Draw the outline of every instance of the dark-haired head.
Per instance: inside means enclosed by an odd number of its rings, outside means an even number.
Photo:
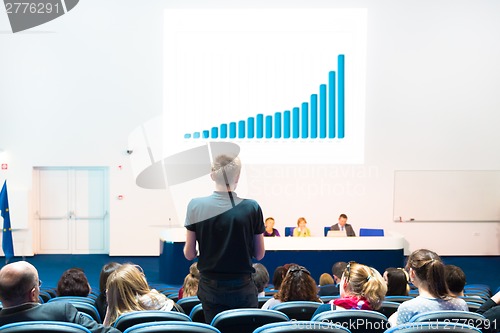
[[[273,297],[282,301],[282,302],[293,301],[321,301],[317,295],[318,291],[315,280],[311,277],[310,273],[305,267],[297,265],[290,265],[282,282],[280,290]]]
[[[453,265],[445,265],[445,277],[448,288],[450,292],[457,296],[463,296],[463,293],[466,282],[466,278],[465,274],[461,268],[457,266]]]
[[[57,287],[56,292],[58,296],[80,296],[84,297],[88,296],[91,290],[86,276],[82,269],[78,268],[70,268],[63,273],[58,283]]]
[[[425,249],[420,249],[413,252],[409,257],[406,267],[409,271],[410,279],[419,289],[423,289],[430,293],[434,297],[443,299],[449,297],[449,293],[446,285],[444,269],[444,265],[440,257],[435,252]]]
[[[386,296],[408,296],[410,287],[408,283],[409,279],[408,273],[404,269],[400,268],[387,268],[383,276],[387,283],[387,291]]]

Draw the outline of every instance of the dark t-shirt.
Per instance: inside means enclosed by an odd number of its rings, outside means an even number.
[[[232,191],[234,207],[227,192],[215,192],[210,196],[191,200],[188,206],[185,225],[188,230],[195,232],[199,248],[198,268],[201,274],[211,278],[222,279],[236,277],[253,273],[252,260],[254,250],[253,245],[254,235],[261,234],[265,231],[263,220],[262,210],[255,200],[238,198],[236,194]]]

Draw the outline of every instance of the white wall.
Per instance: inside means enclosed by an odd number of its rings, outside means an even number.
[[[322,227],[334,223],[340,213],[346,213],[355,227],[381,227],[405,234],[410,250],[425,246],[447,255],[500,255],[499,223],[393,223],[394,170],[500,170],[499,142],[500,104],[500,45],[498,41],[500,2],[495,0],[345,1],[189,1],[194,8],[199,5],[224,7],[235,3],[241,6],[299,6],[368,7],[368,51],[366,99],[366,149],[364,165],[246,165],[249,193],[261,203],[265,214],[275,216],[279,228],[294,224],[298,216],[306,216],[314,234],[322,234]],[[182,1],[85,0],[63,17],[23,33],[11,34],[6,14],[0,13],[0,148],[7,151],[0,156],[0,163],[9,162],[9,170],[0,172],[0,180],[8,178],[10,197],[31,190],[31,175],[33,166],[108,166],[110,170],[110,255],[157,255],[159,246],[157,225],[168,225],[168,218],[176,215],[168,193],[160,190],[146,190],[136,187],[126,149],[129,134],[140,125],[162,113],[162,42],[163,8],[181,5]],[[23,221],[13,221],[13,227],[31,227],[31,211]],[[125,197],[122,201],[115,199],[120,193]]]

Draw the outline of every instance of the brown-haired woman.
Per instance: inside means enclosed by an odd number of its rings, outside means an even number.
[[[411,300],[403,302],[399,307],[397,312],[390,317],[389,321],[393,324],[397,325],[409,322],[412,317],[418,314],[431,311],[450,310],[468,311],[468,307],[463,299],[456,298],[451,296],[446,284],[444,265],[440,258],[435,252],[425,249],[415,250],[409,257],[406,268],[409,272],[410,280],[419,290],[419,296]]]
[[[317,286],[315,281],[311,276],[309,271],[305,267],[297,265],[291,265],[288,270],[282,282],[278,292],[262,306],[262,309],[269,309],[278,304],[289,301],[309,301],[322,302],[317,295]]]

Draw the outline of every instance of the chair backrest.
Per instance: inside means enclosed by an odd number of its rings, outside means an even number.
[[[260,309],[263,305],[265,303],[270,299],[273,297],[271,296],[259,296],[258,299],[258,306]]]
[[[83,302],[88,303],[93,305],[95,304],[95,300],[94,299],[89,297],[75,296],[56,296],[58,297],[51,298],[46,302],[55,302],[60,301],[67,302],[71,302],[71,303],[76,301],[79,302]]]
[[[214,327],[220,330],[221,333],[250,333],[259,327],[268,323],[285,322],[290,319],[283,313],[278,311],[264,309],[246,308],[244,309],[236,309],[223,311],[215,316],[211,324]]]
[[[115,322],[113,326],[114,327],[123,332],[128,328],[134,325],[145,323],[161,321],[191,321],[188,315],[178,312],[170,311],[149,310],[145,311],[137,311],[125,313],[119,316]]]
[[[102,320],[96,307],[93,305],[89,303],[83,302],[74,301],[70,302],[79,312],[86,313],[92,317],[97,323],[102,323]]]
[[[92,333],[89,329],[77,324],[65,322],[51,321],[31,321],[29,322],[20,322],[8,324],[4,325],[0,327],[0,332],[7,333],[32,333],[43,332],[66,333]]]
[[[179,299],[176,303],[183,309],[184,313],[189,315],[193,307],[201,303],[201,302],[197,296],[192,296],[190,297],[186,297]]]
[[[478,296],[462,296],[464,297],[459,297],[465,300],[463,301],[469,302],[473,302],[483,304],[486,300]]]
[[[401,303],[412,299],[415,297],[411,296],[385,296],[385,299],[386,301],[397,302]]]
[[[426,322],[446,322],[450,324],[460,323],[469,325],[477,328],[484,332],[489,332],[492,327],[490,323],[483,315],[476,313],[468,311],[444,310],[440,310],[420,314],[413,316],[410,320],[410,322],[419,322],[417,323]]]
[[[413,322],[395,326],[388,329],[385,333],[448,333],[452,332],[465,333],[481,333],[481,331],[475,327],[463,324],[458,323],[442,322]]]
[[[331,226],[324,226],[324,236],[326,237],[328,233],[328,231],[332,230],[331,229]]]
[[[294,227],[285,227],[285,237],[289,237],[293,236],[293,230],[296,228]]]
[[[481,303],[471,302],[466,302],[467,305],[470,312],[475,312],[481,307]]]
[[[267,324],[260,327],[253,332],[256,333],[285,333],[310,332],[323,333],[321,332],[334,333],[351,333],[348,329],[339,325],[335,323],[316,322],[308,321],[290,321],[288,322],[284,322]]]
[[[291,320],[302,320],[309,321],[312,317],[317,308],[322,305],[322,303],[309,301],[290,301],[278,304],[272,307],[272,310],[280,311],[287,315]]]
[[[164,321],[159,322],[138,324],[126,329],[124,332],[129,333],[185,333],[222,333],[217,329],[210,325],[203,323],[186,322]]]
[[[387,301],[383,301],[381,304],[381,306],[377,311],[381,313],[387,317],[388,318],[397,311],[398,308],[401,303],[397,302]]]
[[[360,228],[359,235],[360,237],[371,236],[384,236],[384,229],[376,229],[364,228]]]
[[[379,312],[367,310],[336,310],[334,311],[330,311],[322,312],[313,317],[311,321],[320,322],[338,323],[349,329],[353,333],[381,333],[386,331],[390,326],[386,316]]]
[[[205,318],[202,306],[202,304],[201,303],[194,306],[189,315],[189,316],[193,322],[205,323]]]
[[[45,303],[48,302],[52,297],[49,293],[43,290],[40,290],[39,295],[42,299],[44,304]]]

